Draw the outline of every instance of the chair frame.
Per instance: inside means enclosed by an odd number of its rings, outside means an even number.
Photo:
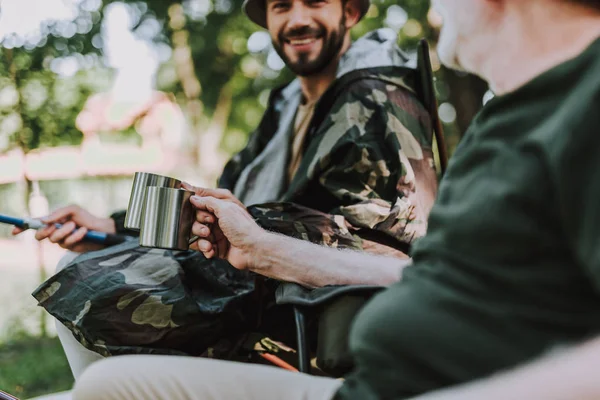
[[[321,304],[336,297],[357,293],[362,293],[366,290],[380,290],[384,287],[362,286],[363,285],[341,287],[338,293],[328,294],[315,301],[316,296],[307,296],[313,298],[308,301],[304,301],[296,294],[289,296],[281,293],[288,291],[297,291],[300,286],[292,283],[282,283],[280,292],[277,300],[278,304],[291,304],[293,308],[296,331],[298,362],[298,368],[299,372],[310,374],[312,370],[310,360],[310,345],[307,333],[306,321],[308,309]],[[423,38],[419,43],[417,50],[417,97],[421,100],[431,117],[440,162],[441,176],[445,174],[448,162],[448,157],[442,124],[438,112],[438,104],[435,94],[434,80],[428,42]],[[321,290],[317,289],[311,292]]]

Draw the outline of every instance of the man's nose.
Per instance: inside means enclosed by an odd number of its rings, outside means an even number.
[[[311,22],[310,17],[310,11],[304,6],[302,1],[294,1],[290,10],[290,18],[288,24],[288,29],[292,30],[310,25]]]

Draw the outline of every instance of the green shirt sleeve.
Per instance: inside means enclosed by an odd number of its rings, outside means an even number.
[[[562,151],[551,154],[550,159],[559,161],[554,165],[554,183],[557,187],[559,213],[564,229],[565,239],[573,250],[574,258],[579,265],[590,276],[592,284],[596,290],[600,292],[600,138],[600,114],[597,109],[574,113],[575,117],[582,116],[572,125],[573,129],[564,129]],[[596,101],[587,106],[600,105],[600,92],[596,97]]]

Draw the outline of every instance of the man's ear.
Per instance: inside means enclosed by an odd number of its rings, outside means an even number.
[[[345,24],[347,29],[354,27],[359,21],[361,16],[359,7],[358,0],[343,0],[344,7],[344,11],[346,18]]]

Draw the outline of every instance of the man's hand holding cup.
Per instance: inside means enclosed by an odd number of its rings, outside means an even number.
[[[215,189],[206,189],[205,196],[193,195],[191,201],[196,208],[196,219],[192,228],[192,233],[200,238],[189,247],[194,250],[200,251],[209,259],[215,257],[225,259],[238,269],[246,269],[251,268],[256,246],[267,232],[259,227],[243,206],[236,198],[219,198],[206,196],[207,192]]]

